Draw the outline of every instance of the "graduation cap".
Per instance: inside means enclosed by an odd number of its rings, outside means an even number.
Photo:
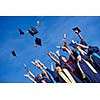
[[[80,33],[82,31],[77,27],[71,29],[76,33]]]
[[[40,38],[36,38],[35,41],[36,44],[41,46],[42,44],[41,43],[41,39]]]
[[[28,29],[28,32],[33,36],[38,33],[38,31],[35,27],[31,27],[31,29]]]
[[[20,35],[24,35],[24,33],[19,27],[19,31]]]
[[[30,29],[28,29],[29,34],[33,36],[39,32],[35,30],[33,32],[33,27],[30,31]]]
[[[16,56],[16,53],[13,49],[11,52],[13,56]]]
[[[32,32],[32,31],[28,29],[29,35],[30,33],[33,37],[34,36],[34,32]]]
[[[31,27],[31,29],[34,33],[35,34],[39,33],[38,32],[38,31],[35,27]]]

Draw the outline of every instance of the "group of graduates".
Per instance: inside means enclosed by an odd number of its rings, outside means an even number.
[[[34,83],[99,83],[100,81],[100,51],[98,47],[96,46],[88,46],[88,45],[80,33],[81,33],[81,31],[78,27],[74,27],[76,28],[73,28],[74,34],[75,32],[80,39],[80,43],[76,42],[77,41],[72,40],[70,44],[67,44],[66,39],[66,34],[64,34],[63,43],[65,44],[62,46],[56,46],[59,50],[58,49],[55,53],[50,51],[46,54],[51,58],[53,62],[51,63],[51,67],[50,69],[43,63],[38,59],[34,59],[36,60],[32,61],[32,64],[42,71],[41,74],[39,74],[36,76],[30,71],[28,67],[24,64],[24,68],[25,68],[27,72],[28,73],[23,75],[28,78]],[[69,54],[69,55],[68,59],[66,56],[60,54],[60,49]],[[70,48],[71,46],[72,48],[72,49]]]

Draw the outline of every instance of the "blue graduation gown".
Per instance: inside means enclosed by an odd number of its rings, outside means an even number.
[[[100,72],[100,51],[98,47],[90,46],[89,45],[88,54],[88,55],[92,55],[93,63],[94,61],[95,67],[96,65],[98,69]]]
[[[82,59],[80,62],[79,60],[79,63],[81,67],[81,68],[85,74],[86,76],[87,77],[83,79],[82,75],[78,67],[78,65],[76,69],[77,69],[77,73],[80,75],[78,75],[81,80],[86,83],[93,83],[100,82],[99,77],[98,79],[99,76],[92,71],[86,63],[86,61],[85,63]],[[76,60],[76,66],[77,64],[77,58]],[[78,57],[76,56],[75,56],[76,58]],[[74,53],[75,53],[75,52],[74,51]]]
[[[48,68],[46,70],[53,76],[54,80],[58,83],[65,83],[65,82],[59,75],[56,71],[53,71]]]
[[[82,69],[86,76],[89,80],[90,83],[93,83],[100,82],[100,80],[98,74],[94,73],[89,67],[82,59],[80,62],[79,60],[79,63]]]

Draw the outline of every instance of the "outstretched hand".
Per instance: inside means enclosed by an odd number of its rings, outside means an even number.
[[[76,43],[73,39],[72,42],[73,44],[77,44]]]
[[[50,56],[50,52],[46,51],[46,53],[49,57]]]

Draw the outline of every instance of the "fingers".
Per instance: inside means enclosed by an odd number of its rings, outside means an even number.
[[[46,51],[46,53],[49,57],[50,56],[50,52]]]
[[[60,49],[61,47],[62,46],[57,46],[55,47]]]
[[[66,39],[66,34],[64,34],[64,39]]]
[[[28,78],[29,76],[29,74],[24,74],[24,76]]]
[[[27,67],[25,63],[24,66],[25,67]]]
[[[30,62],[34,65],[36,65],[34,61],[32,61]]]

